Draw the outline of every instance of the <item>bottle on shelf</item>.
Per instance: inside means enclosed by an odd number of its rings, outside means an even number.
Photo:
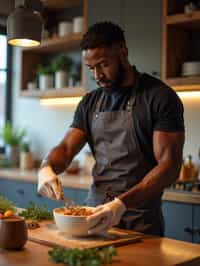
[[[183,181],[187,180],[186,169],[185,163],[183,158],[182,162],[181,169],[180,169],[178,181]]]
[[[197,177],[197,171],[195,166],[192,160],[192,156],[190,155],[188,155],[186,159],[185,165],[186,175],[187,180],[195,180]]]

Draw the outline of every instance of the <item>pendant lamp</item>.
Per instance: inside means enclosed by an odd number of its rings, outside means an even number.
[[[41,1],[37,0],[16,0],[15,3],[15,10],[9,16],[7,20],[7,39],[9,44],[17,46],[28,47],[40,45],[41,41],[41,37],[43,24],[43,21],[41,13],[42,9],[42,5]]]

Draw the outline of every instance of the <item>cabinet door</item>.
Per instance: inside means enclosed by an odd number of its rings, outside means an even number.
[[[37,184],[23,181],[19,181],[4,179],[0,178],[0,195],[1,195],[7,198],[15,203],[17,207],[25,208],[29,205],[30,200],[39,206],[46,204],[50,210],[57,207],[63,206],[63,201],[52,200],[48,198],[44,197],[43,197],[37,193]],[[67,196],[72,198],[77,204],[84,205],[87,197],[87,190],[78,189],[64,188],[64,192]]]
[[[165,221],[165,236],[170,238],[174,238],[174,239],[192,242],[192,233],[190,232],[192,228],[192,205],[165,201],[164,200],[162,208]]]
[[[87,190],[79,189],[68,188],[64,188],[64,194],[74,200],[76,204],[80,205],[84,205],[86,204],[87,194],[88,194]]]
[[[193,205],[193,222],[194,220],[193,229],[194,233],[193,237],[194,237],[193,239],[195,243],[200,243],[200,206],[196,205]]]
[[[122,26],[124,27],[127,44],[129,51],[129,58],[131,63],[135,65],[139,71],[146,72],[151,74],[155,71],[157,77],[160,78],[161,66],[161,5],[161,1],[159,0],[148,1],[144,0],[135,1],[129,0],[124,0],[122,7]]]

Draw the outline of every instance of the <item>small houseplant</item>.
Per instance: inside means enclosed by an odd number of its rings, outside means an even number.
[[[5,150],[6,156],[9,160],[13,166],[17,166],[19,162],[19,147],[27,133],[25,129],[17,129],[13,127],[10,121],[7,121],[0,134],[0,136],[2,139],[5,145]]]
[[[28,142],[22,142],[20,146],[20,169],[23,170],[29,170],[33,169],[34,165],[34,162],[32,154],[30,150],[30,146]]]
[[[69,74],[73,65],[73,61],[70,57],[62,55],[61,55],[57,57],[52,61],[52,68],[55,74],[55,88],[58,89],[65,87],[66,87],[69,76]]]
[[[49,88],[53,88],[53,71],[51,65],[47,66],[43,65],[39,64],[41,65],[38,65],[36,72],[38,77],[39,77],[39,89],[44,90]]]

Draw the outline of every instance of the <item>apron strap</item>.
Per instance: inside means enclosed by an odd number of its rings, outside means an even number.
[[[135,84],[132,89],[132,92],[129,100],[128,101],[126,109],[128,111],[132,111],[133,107],[135,106],[136,102],[137,93],[139,88],[139,81],[142,74],[140,73],[135,69],[134,68],[136,82],[135,83]]]

